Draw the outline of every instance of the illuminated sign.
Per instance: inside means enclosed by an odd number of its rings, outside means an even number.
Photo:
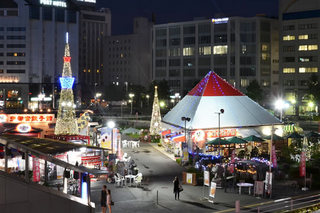
[[[52,101],[52,97],[44,97],[43,99],[38,97],[31,97],[30,100],[33,101]]]
[[[18,126],[17,124],[16,130],[21,133],[25,133],[30,132],[31,128],[30,124],[19,124]]]
[[[9,114],[8,113],[6,122],[11,123],[34,123],[41,122],[52,123],[55,117],[54,114]]]
[[[212,23],[217,24],[227,23],[229,20],[229,18],[227,17],[223,18],[212,19]]]
[[[192,132],[191,136],[192,140],[195,144],[201,148],[202,148],[205,146],[205,142],[212,140],[218,137],[219,137],[219,133],[218,129],[213,129],[215,130],[197,130],[193,132]],[[237,129],[220,129],[220,137],[231,137],[236,136],[237,132]]]
[[[7,115],[3,114],[0,114],[0,123],[6,122],[7,120]]]
[[[59,80],[60,80],[61,88],[64,89],[72,89],[73,83],[74,85],[75,78],[73,77],[60,77]]]
[[[45,5],[51,6],[62,7],[67,7],[66,2],[61,0],[40,0],[40,4]]]
[[[92,3],[96,3],[96,0],[76,0],[80,2]]]

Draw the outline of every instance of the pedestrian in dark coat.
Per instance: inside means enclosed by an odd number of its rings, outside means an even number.
[[[174,187],[173,191],[175,195],[175,199],[177,199],[177,196],[179,201],[180,186],[178,177],[176,176],[173,182],[174,186]]]
[[[101,203],[102,213],[106,213],[107,193],[107,187],[108,186],[104,185],[102,190],[101,193]]]

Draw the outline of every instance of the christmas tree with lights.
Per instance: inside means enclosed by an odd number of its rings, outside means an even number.
[[[158,97],[157,86],[155,86],[154,100],[153,105],[151,121],[150,126],[150,135],[160,135],[161,127],[161,118],[159,102]]]
[[[56,124],[55,129],[55,135],[79,135],[77,120],[75,114],[75,108],[73,91],[72,89],[75,79],[76,78],[72,77],[71,62],[70,52],[68,40],[68,34],[67,32],[66,37],[65,53],[63,58],[64,62],[63,67],[62,77],[59,78],[61,87],[59,106],[58,111]]]

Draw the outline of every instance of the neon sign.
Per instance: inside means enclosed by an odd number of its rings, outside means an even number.
[[[21,133],[25,133],[30,132],[31,128],[30,124],[19,124],[16,128],[17,131]]]
[[[67,5],[65,1],[59,0],[40,0],[40,4],[45,5],[51,6],[62,7],[67,7]]]
[[[75,78],[73,77],[60,77],[59,80],[60,80],[61,88],[64,89],[72,89],[73,83],[74,85]]]
[[[14,123],[32,123],[43,122],[52,123],[54,119],[54,114],[8,114],[7,117],[6,121],[3,122]]]
[[[96,3],[96,0],[79,0],[77,1],[81,2],[94,3]]]
[[[211,19],[212,23],[217,24],[227,23],[229,20],[229,18],[227,17],[223,18],[219,18],[215,19],[213,17],[212,21]]]

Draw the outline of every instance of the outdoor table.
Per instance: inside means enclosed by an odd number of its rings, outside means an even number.
[[[125,178],[126,179],[125,183],[127,183],[127,179],[129,179],[130,185],[131,187],[132,183],[132,179],[133,179],[137,176],[135,175],[126,175]]]
[[[241,194],[241,188],[244,187],[248,187],[249,189],[249,193],[251,196],[251,187],[253,187],[253,184],[249,183],[237,183],[237,185],[239,188],[239,194]]]

